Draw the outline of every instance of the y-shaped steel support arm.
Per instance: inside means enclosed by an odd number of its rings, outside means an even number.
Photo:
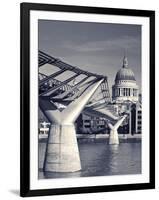
[[[119,144],[119,138],[117,130],[127,116],[128,115],[124,115],[123,117],[118,120],[114,126],[109,122],[108,121],[108,125],[110,129],[109,144]]]

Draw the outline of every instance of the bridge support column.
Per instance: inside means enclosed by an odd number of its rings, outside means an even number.
[[[76,137],[76,133],[74,125],[64,125],[52,124],[51,127],[47,146],[45,159],[44,166],[44,171],[47,172],[72,172],[77,171],[81,169],[81,165],[80,160],[78,146]]]
[[[48,139],[45,156],[44,167],[44,172],[73,172],[77,171],[81,169],[81,165],[80,158],[77,141],[75,128],[74,123],[77,118],[85,106],[88,101],[94,93],[103,80],[104,79],[102,79],[88,86],[86,90],[76,99],[66,107],[63,111],[59,111],[56,107],[52,102],[46,98],[40,97],[39,102],[40,107],[44,113],[51,123],[51,126]]]
[[[119,144],[119,140],[118,131],[117,130],[122,123],[126,117],[126,116],[125,114],[122,118],[117,121],[117,123],[113,126],[109,121],[108,125],[110,129],[109,144],[113,144],[118,145]]]
[[[110,129],[109,143],[110,144],[119,144],[119,138],[117,130],[113,130],[115,129],[111,130]]]

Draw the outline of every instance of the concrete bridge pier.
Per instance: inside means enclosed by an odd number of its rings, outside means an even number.
[[[51,127],[47,145],[44,164],[44,172],[72,172],[77,171],[81,169],[81,165],[80,160],[78,146],[76,136],[75,128],[73,124],[68,125],[52,124]]]
[[[60,111],[59,111],[55,105],[44,97],[40,97],[39,100],[39,104],[41,109],[44,113],[50,122],[51,126],[47,143],[44,165],[44,172],[73,172],[78,171],[81,169],[81,165],[79,152],[76,135],[76,132],[74,124],[75,121],[89,100],[103,80],[104,79],[102,79],[88,86],[84,92],[76,99],[67,106],[64,110]]]
[[[108,121],[108,125],[110,129],[109,144],[118,145],[119,144],[119,140],[118,131],[117,130],[122,123],[126,117],[126,115],[124,115],[121,119],[120,118],[114,126],[109,122]]]

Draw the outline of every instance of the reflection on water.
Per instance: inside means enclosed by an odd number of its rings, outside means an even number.
[[[100,176],[108,175],[133,174],[137,174],[141,173],[141,144],[140,142],[134,143],[120,143],[120,145],[110,145],[105,142],[106,141],[94,142],[89,142],[87,141],[79,142],[79,147],[82,169],[82,170],[77,172],[69,173],[46,173],[44,174],[42,169],[43,165],[45,148],[46,148],[46,143],[45,141],[41,141],[40,143],[39,141],[39,178],[54,178],[77,177]]]

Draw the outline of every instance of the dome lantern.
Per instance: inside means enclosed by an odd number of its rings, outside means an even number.
[[[127,68],[128,66],[128,60],[126,56],[124,56],[123,61],[123,68]]]

